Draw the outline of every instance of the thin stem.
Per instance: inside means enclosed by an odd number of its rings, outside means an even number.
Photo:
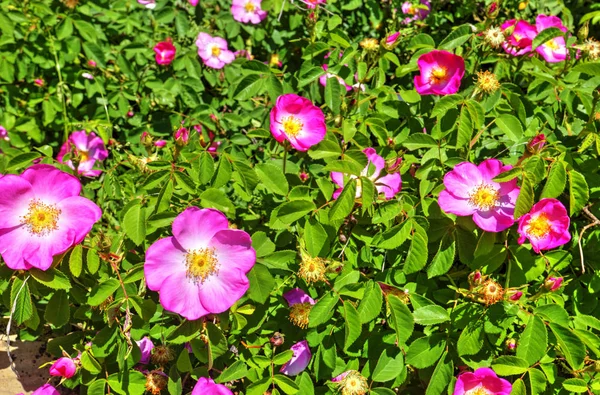
[[[286,173],[286,169],[287,159],[288,151],[287,146],[284,147],[283,164],[283,170],[284,176]]]

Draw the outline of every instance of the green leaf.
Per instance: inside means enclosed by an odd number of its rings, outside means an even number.
[[[107,382],[105,379],[98,379],[88,386],[87,390],[87,394],[90,395],[105,395],[105,389]]]
[[[235,207],[227,195],[222,190],[214,188],[209,188],[204,191],[200,196],[200,205],[205,208],[214,208],[219,210],[232,218],[235,214]]]
[[[23,167],[31,165],[34,160],[41,157],[41,154],[37,152],[27,152],[18,155],[14,157],[9,161],[7,165],[6,170],[11,171],[17,170]]]
[[[335,78],[327,78],[326,82],[325,93],[325,102],[334,114],[338,114],[340,110],[342,90],[342,86],[339,81]],[[344,91],[345,93],[345,86]]]
[[[584,73],[593,76],[600,76],[600,63],[596,62],[587,62],[585,63],[581,63],[572,68],[572,71]]]
[[[205,151],[201,151],[199,159],[199,182],[204,185],[208,183],[212,178],[215,172],[215,168],[214,161],[211,155]]]
[[[414,150],[422,148],[429,148],[438,147],[438,142],[434,138],[427,134],[421,133],[411,135],[406,139],[401,144],[409,150]]]
[[[101,304],[119,288],[120,284],[118,280],[113,278],[108,278],[110,279],[105,280],[93,288],[88,299],[88,304],[92,306],[97,306]]]
[[[398,350],[393,351],[386,348],[380,356],[371,376],[372,380],[376,382],[386,382],[395,379],[401,373],[404,366],[404,361],[403,354]]]
[[[525,329],[519,339],[516,356],[528,362],[528,367],[536,363],[545,355],[548,341],[548,335],[546,327],[543,321],[536,316],[532,315],[529,320]]]
[[[514,356],[501,356],[492,362],[492,368],[498,375],[502,376],[506,376],[522,374],[526,372],[529,368],[529,364],[524,359]]]
[[[390,322],[391,326],[396,332],[398,344],[405,344],[412,334],[414,327],[414,320],[412,314],[407,306],[397,297],[393,295],[388,295],[387,298],[390,314]]]
[[[145,222],[146,218],[145,212],[145,208],[142,207],[140,203],[136,203],[130,207],[123,217],[123,221],[122,225],[126,235],[138,246],[142,244],[145,238],[146,234],[146,226]]]
[[[381,312],[383,300],[383,295],[380,287],[375,281],[369,281],[366,286],[364,296],[361,300],[357,310],[360,318],[360,322],[364,324],[369,322],[378,317]]]
[[[560,30],[559,28],[555,27],[550,27],[543,30],[536,35],[532,42],[531,50],[534,50],[541,45],[546,43],[554,38],[564,36],[565,33]]]
[[[80,361],[83,368],[91,373],[95,375],[100,373],[102,370],[101,366],[97,360],[87,351],[86,351],[82,353]]]
[[[520,121],[515,116],[508,114],[502,114],[496,118],[496,124],[505,135],[507,137],[514,143],[520,141],[523,136],[523,127]]]
[[[352,179],[346,184],[343,190],[336,200],[331,209],[329,213],[329,220],[332,221],[340,220],[345,218],[351,213],[354,206],[354,202],[356,194],[356,180]]]
[[[266,302],[270,293],[275,285],[275,281],[267,268],[263,265],[259,264],[255,264],[251,271],[247,275],[250,283],[250,287],[247,294],[250,299],[262,304]]]
[[[446,339],[444,334],[436,333],[429,336],[427,336],[416,339],[410,346],[406,356],[406,363],[420,369],[423,369],[431,366],[439,360],[446,346]]]
[[[67,293],[63,290],[57,290],[52,296],[47,304],[44,316],[45,320],[53,325],[58,328],[68,323],[70,316],[69,298]]]
[[[474,355],[478,353],[483,348],[483,333],[484,323],[480,320],[471,320],[461,332],[457,344],[457,349],[459,356]]]
[[[456,251],[456,243],[452,234],[446,233],[440,242],[440,246],[430,265],[427,270],[427,275],[429,279],[442,275],[448,272],[454,262]]]
[[[69,259],[69,268],[71,272],[75,277],[79,277],[81,274],[83,266],[83,250],[82,246],[78,243],[71,251]]]
[[[232,97],[239,101],[243,101],[251,99],[253,97],[257,96],[265,84],[265,80],[259,75],[255,74],[250,74],[245,77],[240,81],[235,90]]]
[[[45,271],[42,271],[36,268],[34,268],[29,270],[29,272],[35,280],[44,285],[50,288],[57,290],[61,289],[64,290],[69,290],[71,287],[70,279],[66,275],[60,271],[56,269],[49,269]]]
[[[196,185],[192,179],[186,174],[182,172],[176,171],[173,174],[175,179],[177,182],[177,186],[184,190],[186,192],[193,195],[196,194]]]
[[[565,380],[562,384],[564,388],[568,391],[576,393],[585,393],[589,392],[587,383],[583,380],[578,378],[570,378]]]
[[[409,238],[412,227],[411,228],[412,222],[410,221],[407,221],[395,226],[380,234],[377,234],[373,239],[373,245],[378,248],[389,249],[395,249],[402,245]]]
[[[586,204],[589,199],[589,190],[588,185],[584,176],[580,173],[574,170],[568,172],[569,178],[569,185],[570,207],[570,215],[572,216],[583,208]]]
[[[309,328],[313,328],[323,323],[325,323],[335,307],[338,301],[338,297],[331,292],[330,292],[321,297],[317,302],[312,308],[310,312],[309,319]]]
[[[492,179],[493,181],[498,182],[506,182],[511,180],[517,177],[522,174],[522,169],[518,167],[509,170],[501,173]]]
[[[523,380],[519,378],[513,384],[512,388],[511,395],[527,395],[527,392],[525,384]]]
[[[433,118],[444,115],[450,110],[457,107],[461,103],[462,103],[464,99],[462,95],[456,94],[449,95],[443,96],[437,101],[432,111],[431,116]],[[430,136],[426,134],[422,134],[425,136]],[[416,136],[421,134],[417,134]]]
[[[533,183],[526,172],[523,176],[522,183],[520,188],[520,192],[517,198],[514,213],[514,219],[517,220],[522,216],[528,213],[533,205],[534,201],[534,196]]]
[[[87,58],[95,61],[99,67],[104,68],[106,67],[105,52],[104,50],[94,43],[90,42],[85,42],[81,45],[84,51]]]
[[[473,132],[473,123],[470,112],[469,112],[467,107],[463,106],[460,113],[458,127],[456,147],[459,148],[468,146],[471,140]]]
[[[224,383],[236,380],[243,378],[248,374],[248,370],[245,361],[236,361],[231,365],[224,370],[217,378],[214,382],[220,383]]]
[[[283,196],[287,195],[289,189],[289,185],[287,180],[281,168],[273,164],[269,163],[258,164],[255,168],[258,177],[262,183],[270,192]]]
[[[541,198],[556,198],[561,195],[565,188],[566,184],[567,176],[564,165],[562,161],[557,161],[552,164],[545,184],[541,194]]]
[[[436,305],[430,305],[415,309],[413,313],[414,319],[417,324],[424,325],[433,325],[448,321],[451,319],[447,311],[443,307]]]
[[[428,386],[425,395],[441,395],[446,387],[448,386],[453,376],[454,367],[452,359],[448,354],[446,350],[438,362],[432,375]]]
[[[456,48],[460,46],[470,39],[472,36],[474,34],[470,24],[463,24],[454,30],[442,40],[438,47],[440,49],[451,50]]]
[[[246,163],[241,161],[233,161],[233,166],[240,178],[244,187],[248,193],[252,193],[259,181],[253,168]]]
[[[415,273],[424,268],[427,263],[428,253],[428,237],[427,233],[418,223],[413,221],[413,234],[411,244],[406,259],[403,270],[405,274],[410,274]]]
[[[93,274],[97,272],[99,268],[100,262],[98,252],[97,250],[90,248],[88,248],[86,256],[86,260],[87,268],[90,274]]]
[[[362,327],[359,315],[356,309],[349,301],[345,301],[344,304],[345,331],[345,336],[344,349],[348,350],[347,349],[359,338],[362,331]]]
[[[277,366],[283,365],[284,364],[290,360],[293,356],[294,352],[291,350],[287,350],[283,352],[278,354],[273,357],[273,364]]]
[[[303,217],[310,212],[316,209],[315,205],[312,201],[300,200],[296,200],[284,203],[276,208],[271,215],[271,224],[276,219],[285,225],[289,225]]]
[[[306,221],[303,238],[305,243],[306,250],[310,255],[315,257],[322,256],[322,254],[326,253],[328,249],[328,241],[329,237],[323,226],[319,221],[314,218],[310,218]]]
[[[582,368],[586,354],[585,346],[579,338],[569,329],[555,323],[550,323],[549,326],[556,338],[559,346],[567,362],[571,367],[572,369],[577,370]]]
[[[274,381],[285,394],[289,394],[289,395],[298,393],[299,389],[298,385],[296,383],[286,376],[280,374],[276,374],[273,378]]]
[[[33,306],[30,292],[29,285],[19,278],[15,277],[12,284],[10,296],[11,304],[11,311],[14,305],[14,311],[12,317],[18,326],[29,319],[33,316]]]

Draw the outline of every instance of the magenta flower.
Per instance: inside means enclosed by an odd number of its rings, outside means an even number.
[[[293,376],[297,375],[300,373],[307,367],[312,357],[307,341],[303,339],[303,341],[296,343],[290,348],[293,352],[292,358],[281,367],[280,372],[286,374],[284,375]]]
[[[156,0],[138,0],[138,3],[145,6],[148,9],[154,9],[156,6]]]
[[[502,46],[507,53],[515,56],[519,56],[532,52],[532,41],[537,34],[536,27],[523,20],[517,21],[513,19],[508,21],[501,25],[502,32],[504,32],[509,29],[513,29],[511,34],[506,39]]]
[[[53,363],[49,370],[50,376],[57,376],[62,377],[67,379],[72,377],[76,374],[77,367],[72,358],[62,357]]]
[[[9,139],[8,135],[8,131],[2,126],[0,124],[0,139],[2,139],[8,141]]]
[[[538,153],[542,150],[546,143],[547,142],[544,134],[542,133],[541,133],[537,135],[528,143],[527,148],[530,151],[534,153]]]
[[[213,37],[206,33],[200,32],[195,43],[198,49],[198,54],[206,66],[216,69],[222,69],[225,65],[235,61],[235,54],[228,49],[227,42],[223,38],[217,37]]]
[[[515,179],[502,183],[498,183],[491,180],[496,176],[513,168],[509,165],[504,166],[498,159],[487,159],[477,166],[468,162],[463,162],[455,166],[453,170],[446,174],[443,181],[446,189],[439,193],[438,204],[443,211],[460,216],[473,216],[473,221],[482,229],[489,232],[500,232],[512,226],[514,222],[513,215],[516,202],[520,190]]]
[[[102,211],[96,204],[84,197],[80,197],[81,185],[78,179],[49,165],[32,165],[20,175],[6,175],[0,179],[0,252],[7,266],[14,270],[27,270],[33,267],[46,271],[52,265],[53,257],[63,253],[73,246],[81,242],[90,231],[94,223],[100,219]]]
[[[141,340],[137,341],[136,342],[140,349],[141,353],[141,357],[139,363],[145,365],[147,365],[150,361],[151,356],[154,345],[151,339],[145,336]]]
[[[87,65],[92,68],[93,68],[97,67],[97,63],[93,60],[89,59],[91,60],[88,60]]]
[[[176,217],[172,225],[173,236],[158,240],[147,249],[144,267],[145,276],[149,289],[160,292],[160,302],[166,310],[178,313],[191,321],[211,313],[222,313],[231,307],[250,288],[246,275],[255,264],[256,256],[250,236],[242,230],[229,229],[227,218],[219,210],[190,207]]]
[[[518,232],[520,233],[519,244],[523,244],[527,238],[537,254],[542,250],[547,250],[555,248],[565,244],[571,240],[571,236],[569,232],[570,219],[564,206],[561,202],[555,199],[546,198],[541,200],[532,207],[529,213],[522,216],[519,220]]]
[[[44,384],[44,385],[35,390],[32,394],[33,395],[60,395],[60,394],[56,388],[49,384]],[[22,392],[21,394],[17,394],[19,395],[23,395]]]
[[[299,288],[295,288],[283,294],[284,299],[285,299],[290,307],[296,304],[307,303],[314,305],[315,301],[305,292]]]
[[[162,140],[156,140],[158,141],[154,142],[154,146],[161,148],[167,145],[167,142],[168,141],[160,139]]]
[[[408,24],[414,21],[426,19],[425,18],[429,15],[431,8],[430,2],[426,0],[420,0],[416,6],[414,2],[408,1],[404,2],[401,7],[402,12],[409,16],[402,21],[403,24]]]
[[[233,15],[233,19],[239,22],[245,23],[258,24],[267,17],[267,12],[261,9],[261,4],[262,0],[233,0],[231,11]]]
[[[326,2],[326,0],[299,0],[301,1],[305,4],[306,4],[308,9],[314,9],[321,4],[325,4]]]
[[[536,50],[548,63],[555,63],[563,61],[567,58],[568,52],[564,37],[556,37],[537,47]],[[559,28],[562,32],[567,32],[567,28],[563,25],[561,19],[555,16],[547,16],[542,14],[537,16],[536,23],[537,32],[539,33],[550,27],[554,27]]]
[[[550,277],[546,280],[545,285],[546,289],[547,289],[552,292],[558,290],[561,286],[564,279],[561,277]]]
[[[310,100],[295,94],[285,94],[278,97],[275,105],[272,109],[270,115],[270,130],[275,139],[280,143],[287,139],[295,149],[301,151],[306,151],[323,140],[326,133],[325,117],[321,109],[313,104]]]
[[[45,85],[45,81],[43,79],[39,78],[34,80],[34,84],[39,87],[43,87]]]
[[[198,2],[200,1],[198,0],[189,0],[189,3],[193,6],[197,6]]]
[[[509,299],[511,301],[516,301],[520,300],[523,295],[523,292],[521,291],[514,291],[514,292],[510,294]]]
[[[172,43],[171,38],[167,38],[166,41],[163,41],[156,44],[153,49],[155,53],[155,59],[158,65],[169,65],[174,59],[176,55],[176,48]]]
[[[467,372],[463,373],[458,376],[453,395],[473,395],[477,394],[488,395],[510,395],[512,388],[512,386],[510,382],[504,379],[498,378],[495,372],[489,368],[479,368],[473,372]]]
[[[340,84],[341,85],[345,87],[346,91],[348,91],[352,90],[352,86],[348,85],[344,80],[344,79],[334,74],[327,72],[327,73],[319,77],[319,81],[321,85],[325,87],[327,82],[327,79],[331,78],[335,78]],[[328,69],[328,65],[322,65],[322,67],[326,72]]]
[[[225,386],[221,384],[217,384],[210,378],[200,377],[194,388],[193,387],[192,395],[233,395],[232,391]]]
[[[392,199],[401,189],[401,177],[399,173],[392,173],[381,177],[381,173],[385,166],[385,160],[377,154],[374,148],[367,148],[362,151],[367,157],[368,161],[366,166],[361,173],[361,176],[367,177],[374,183],[378,193],[384,193],[386,201]],[[333,197],[335,200],[340,195],[344,187],[344,174],[339,172],[332,172],[331,177],[333,181],[339,188],[334,192]],[[357,181],[356,198],[362,197],[362,189],[359,178]],[[358,179],[354,174],[346,176],[351,179]]]
[[[420,56],[418,60],[418,66],[421,74],[414,77],[415,88],[420,95],[443,95],[454,94],[459,90],[462,78],[465,71],[465,66],[464,59],[447,51],[439,50],[434,50]]]
[[[181,145],[184,145],[188,143],[189,139],[189,131],[186,127],[181,127],[175,132],[174,137],[177,143]]]
[[[79,162],[77,168],[77,172],[87,177],[98,177],[102,172],[101,170],[92,170],[96,161],[102,161],[108,157],[108,152],[101,138],[97,136],[94,132],[87,134],[85,130],[73,132],[62,146],[57,157],[59,163],[67,164],[71,169],[75,169],[72,159],[77,158]],[[71,157],[65,161],[64,158],[68,153]]]

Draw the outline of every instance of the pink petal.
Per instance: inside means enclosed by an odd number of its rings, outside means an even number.
[[[164,279],[159,291],[161,305],[167,310],[177,313],[189,320],[196,320],[212,312],[206,309],[201,301],[201,296],[199,292],[200,285],[197,285],[187,278],[185,272],[173,272]]]
[[[438,204],[443,211],[447,213],[451,213],[460,216],[467,216],[472,215],[476,212],[476,208],[470,204],[468,199],[456,197],[447,190],[444,190],[440,192],[438,199]]]
[[[392,173],[394,174],[389,174],[376,180],[376,188],[379,193],[384,193],[387,200],[391,199],[400,191],[401,187],[401,177],[399,173]]]
[[[256,253],[252,246],[252,240],[248,234],[242,230],[230,229],[225,229],[217,232],[210,241],[210,247],[215,249],[215,253],[219,263],[224,264],[231,268],[234,267],[244,273],[250,272],[256,261]]]
[[[315,301],[305,292],[299,288],[295,288],[283,294],[284,299],[285,299],[290,307],[295,304],[305,303],[309,303],[313,305],[315,304]]]
[[[447,173],[444,177],[444,184],[448,191],[458,198],[468,199],[473,188],[477,187],[482,183],[484,179],[479,168],[475,165],[469,162],[463,162],[455,166],[453,170]]]
[[[221,313],[227,310],[238,300],[245,294],[249,287],[249,282],[245,273],[234,267],[230,268],[228,262],[220,263],[217,274],[209,277],[200,287],[200,299],[204,308],[211,313]]]
[[[91,230],[93,226],[102,216],[102,210],[93,202],[86,198],[78,196],[74,196],[63,200],[56,205],[61,211],[58,222],[58,229],[67,228],[73,231],[71,244],[79,244]]]
[[[228,221],[225,215],[218,210],[210,209],[200,209],[196,207],[190,207],[177,216],[174,221],[172,227],[174,236],[179,244],[186,250],[190,250],[204,248],[208,246],[211,240],[218,231],[228,229]]]
[[[486,212],[480,211],[476,211],[473,215],[473,221],[482,229],[489,232],[500,232],[507,229],[513,225],[515,221],[511,215],[507,215],[500,211],[501,210],[493,209]]]
[[[149,247],[145,254],[144,272],[146,281],[148,288],[154,291],[159,291],[168,275],[175,274],[187,274],[186,261],[186,256],[187,252],[179,245],[174,237],[168,237],[158,240]]]
[[[0,230],[3,228],[12,228],[21,224],[21,219],[27,212],[30,201],[34,198],[33,189],[29,182],[16,175],[7,175],[0,178]]]
[[[21,174],[22,178],[30,182],[35,196],[47,203],[56,203],[63,199],[74,196],[78,196],[81,191],[81,184],[77,178],[58,169],[50,165],[42,164],[38,164],[30,167]]]

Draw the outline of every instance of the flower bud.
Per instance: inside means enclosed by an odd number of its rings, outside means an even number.
[[[74,376],[76,372],[77,367],[74,361],[69,357],[62,357],[53,363],[49,370],[50,376],[57,376],[62,377],[68,379]]]
[[[299,174],[300,181],[304,183],[305,182],[309,179],[309,174],[307,172],[303,171]]]
[[[480,271],[476,271],[472,273],[471,273],[468,278],[469,284],[473,287],[479,286],[482,282],[483,281],[483,277]]]
[[[500,8],[499,6],[499,2],[495,1],[491,3],[487,10],[487,17],[490,19],[494,19],[498,16]]]
[[[275,348],[284,344],[284,338],[282,334],[278,332],[275,332],[273,336],[270,338],[270,342]]]
[[[588,19],[579,30],[577,33],[577,37],[581,40],[583,41],[586,40],[589,34],[589,21]]]
[[[87,65],[92,68],[93,68],[97,67],[97,63],[93,60],[89,59],[91,60],[88,60]]]
[[[386,37],[385,41],[382,42],[382,46],[387,50],[392,50],[399,44],[400,32],[397,32],[390,34]]]
[[[517,346],[517,342],[515,339],[511,338],[505,342],[506,348],[510,351],[515,351]]]
[[[175,132],[174,137],[177,145],[183,146],[188,144],[189,138],[189,131],[186,127],[181,127]]]
[[[538,153],[542,150],[546,143],[546,139],[544,134],[542,133],[541,133],[537,135],[528,143],[527,148],[531,153]]]
[[[402,162],[402,158],[398,157],[390,159],[387,159],[385,163],[385,168],[388,174],[389,173],[393,173],[399,171]]]
[[[141,136],[140,139],[141,142],[144,147],[148,148],[153,146],[154,145],[154,141],[151,135],[146,131],[144,131]]]
[[[544,286],[547,290],[553,292],[559,289],[561,286],[564,279],[561,277],[550,277],[545,281]]]
[[[34,80],[34,84],[39,87],[43,87],[45,85],[45,81],[43,79],[39,78]]]
[[[514,291],[509,291],[507,292],[509,296],[508,297],[509,300],[513,302],[519,301],[521,298],[523,294],[523,292],[521,291],[516,291],[512,290]]]
[[[154,146],[161,148],[165,146],[166,146],[167,142],[166,140],[157,140],[154,144]]]
[[[127,112],[127,116],[129,117],[133,117],[135,114],[134,112],[130,110],[130,111]]]

